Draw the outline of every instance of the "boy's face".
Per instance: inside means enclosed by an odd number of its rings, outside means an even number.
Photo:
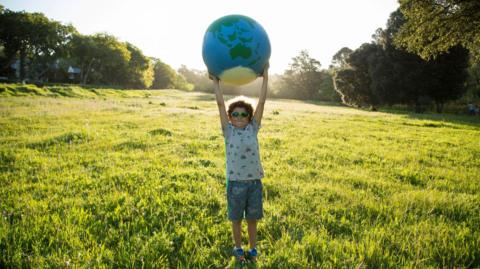
[[[249,122],[249,115],[245,108],[241,107],[236,107],[232,112],[232,113],[229,118],[232,124],[233,125],[238,128],[244,128]]]

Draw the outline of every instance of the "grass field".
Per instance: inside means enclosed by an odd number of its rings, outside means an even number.
[[[226,217],[224,145],[214,95],[171,90],[143,91],[86,90],[77,87],[40,89],[32,86],[8,87],[4,85],[0,95],[0,268],[222,268],[231,263],[230,254],[233,245],[229,223]],[[466,116],[371,112],[336,106],[288,100],[268,100],[259,136],[261,157],[265,172],[264,185],[265,218],[260,222],[258,232],[259,268],[480,268],[480,119]]]

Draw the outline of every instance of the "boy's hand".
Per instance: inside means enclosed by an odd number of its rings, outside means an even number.
[[[219,81],[219,79],[217,77],[210,73],[208,73],[209,75],[209,79],[213,80],[213,82],[218,83]]]

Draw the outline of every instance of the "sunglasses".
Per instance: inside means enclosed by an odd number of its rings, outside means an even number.
[[[233,112],[232,113],[231,115],[236,118],[241,117],[243,117],[244,118],[249,116],[249,113],[245,112],[235,112],[237,111]]]

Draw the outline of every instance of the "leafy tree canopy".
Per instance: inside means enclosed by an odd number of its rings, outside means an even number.
[[[307,51],[303,49],[298,56],[292,58],[292,62],[289,67],[285,72],[282,78],[283,82],[283,85],[279,91],[294,91],[296,92],[291,92],[290,97],[304,99],[312,100],[317,98],[319,94],[319,86],[321,83],[323,76],[320,69],[321,65],[319,61],[311,57]]]
[[[52,63],[52,61],[61,56],[65,51],[66,44],[70,41],[72,34],[77,31],[72,25],[63,25],[59,22],[51,20],[46,17],[41,13],[14,12],[7,9],[0,9],[0,43],[4,48],[4,54],[7,59],[2,69],[9,66],[16,58],[20,58],[20,76],[22,79],[26,76],[25,71],[26,61],[38,63],[45,66]]]
[[[395,43],[400,46],[405,47],[408,51],[416,53],[423,58],[428,60],[448,51],[451,48],[457,45],[461,45],[469,50],[476,62],[480,62],[480,0],[400,0],[400,6],[401,12],[406,16],[406,23],[402,25],[395,37]]]

